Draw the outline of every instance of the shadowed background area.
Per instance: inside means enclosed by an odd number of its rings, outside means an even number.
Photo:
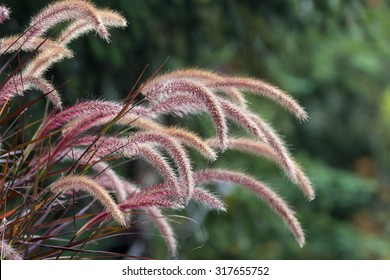
[[[232,186],[221,185],[216,188],[223,196],[229,212],[221,214],[210,212],[195,204],[180,214],[191,219],[176,219],[179,223],[175,226],[180,246],[180,257],[191,259],[390,259],[390,29],[390,2],[383,0],[347,1],[280,0],[276,1],[173,1],[120,0],[111,2],[95,0],[96,5],[121,11],[130,23],[125,30],[112,29],[110,45],[90,34],[71,43],[76,57],[58,64],[47,75],[56,85],[70,81],[60,89],[66,105],[94,97],[116,100],[125,98],[147,65],[141,81],[145,81],[162,65],[160,72],[188,67],[197,67],[235,75],[251,76],[265,80],[289,92],[307,109],[310,119],[305,123],[299,123],[285,111],[267,100],[256,97],[251,98],[251,107],[262,115],[283,135],[292,153],[311,177],[317,192],[316,200],[308,203],[277,167],[265,160],[229,151],[222,155],[217,164],[222,167],[245,171],[270,184],[293,205],[307,234],[307,245],[301,250],[284,225],[267,207],[251,195]],[[12,9],[12,19],[0,26],[1,35],[18,33],[26,27],[32,15],[36,14],[48,1],[13,0],[3,2]],[[138,252],[159,258],[166,258],[166,249],[161,238],[148,234],[135,239],[135,247],[144,249]],[[211,120],[200,116],[193,116],[181,121],[181,125],[210,137]],[[147,174],[143,166],[125,166],[121,172],[139,180],[146,180]],[[117,244],[103,243],[102,247],[114,246],[120,250],[127,250],[128,240],[118,240]],[[209,164],[194,154],[196,169]],[[178,122],[173,116],[165,121],[172,123]]]

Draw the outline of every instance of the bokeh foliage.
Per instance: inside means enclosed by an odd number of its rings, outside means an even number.
[[[163,64],[162,71],[194,66],[234,74],[249,75],[264,79],[291,93],[307,108],[310,118],[309,123],[298,123],[286,112],[261,98],[251,98],[251,105],[276,127],[290,145],[291,150],[305,168],[316,186],[317,198],[308,203],[278,169],[265,160],[233,152],[225,153],[217,164],[246,171],[269,183],[293,204],[307,233],[307,245],[300,250],[283,225],[268,209],[252,196],[229,186],[217,186],[217,190],[224,194],[229,210],[224,214],[214,214],[194,204],[186,214],[194,221],[183,220],[176,228],[181,246],[182,258],[213,259],[390,259],[390,253],[390,16],[390,2],[383,0],[349,1],[280,0],[276,1],[209,1],[174,0],[166,1],[120,0],[111,2],[96,0],[96,4],[121,11],[130,22],[126,30],[113,30],[110,45],[89,35],[72,43],[76,54],[75,59],[61,63],[49,72],[55,84],[70,80],[61,90],[68,104],[86,98],[120,99],[125,97],[145,67],[144,80]],[[27,24],[31,16],[41,9],[48,1],[11,0],[4,2],[13,10],[12,19],[1,27],[1,34],[19,33]],[[200,117],[190,117],[182,125],[196,129],[201,135],[210,133],[210,122]],[[164,259],[166,251],[158,238],[151,237],[153,255]],[[199,159],[197,168],[207,164]],[[174,124],[175,118],[166,120]]]

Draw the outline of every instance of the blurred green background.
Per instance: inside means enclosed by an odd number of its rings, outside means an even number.
[[[263,116],[283,135],[291,151],[305,169],[315,185],[317,196],[313,202],[307,202],[300,193],[275,166],[265,160],[233,152],[223,153],[215,165],[245,171],[268,183],[278,191],[295,209],[307,235],[307,243],[303,250],[299,247],[280,219],[254,196],[238,188],[220,185],[213,188],[223,195],[229,211],[223,214],[212,213],[197,205],[189,205],[187,211],[178,213],[191,219],[174,218],[180,223],[174,225],[180,244],[180,258],[189,259],[390,259],[390,1],[380,0],[352,1],[331,0],[327,1],[302,0],[248,1],[175,0],[165,1],[122,0],[114,1],[94,0],[99,7],[105,6],[122,12],[129,22],[128,28],[112,30],[111,43],[107,44],[92,34],[77,40],[70,45],[76,52],[76,58],[56,65],[48,74],[56,85],[70,80],[61,90],[67,104],[90,98],[121,99],[125,97],[145,67],[144,80],[163,64],[162,72],[185,67],[199,67],[234,75],[252,76],[268,81],[292,94],[308,111],[310,118],[308,123],[299,123],[288,113],[271,102],[260,98],[250,98],[252,108]],[[49,2],[40,0],[2,1],[12,9],[12,19],[0,26],[1,34],[19,33],[27,25],[31,17]],[[167,121],[178,122],[207,136],[211,122],[207,118],[189,117],[183,120],[172,118]],[[167,251],[161,238],[147,233],[151,257],[167,258]],[[200,168],[207,164],[195,155],[195,167]]]

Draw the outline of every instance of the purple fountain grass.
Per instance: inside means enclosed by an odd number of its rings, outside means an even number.
[[[2,43],[0,45],[0,53],[2,54],[20,51],[32,52],[33,51],[42,51],[54,48],[57,49],[67,57],[73,57],[73,52],[69,49],[65,47],[57,42],[47,38],[41,37],[35,37],[31,38],[27,41],[23,41],[20,35],[12,35],[14,36],[9,36],[2,39]]]
[[[165,184],[156,184],[143,189],[138,192],[136,192],[129,196],[126,200],[119,204],[119,208],[123,211],[131,209],[143,209],[153,207],[169,208],[176,209],[180,209],[184,206],[178,203],[176,199],[172,197],[172,194]]]
[[[146,118],[140,117],[130,112],[121,117],[115,124],[136,128],[140,129],[144,131],[157,131],[161,133],[166,134],[173,137],[177,140],[182,144],[192,148],[198,152],[207,159],[211,161],[216,161],[217,157],[216,153],[198,136],[194,133],[185,129],[177,127],[166,127]],[[76,122],[69,123],[66,127],[67,129],[75,126],[78,122],[82,122],[87,121],[91,128],[97,126],[106,125],[112,122],[112,120],[117,114],[106,115],[98,114],[96,116],[92,115],[88,116],[86,120],[80,119]],[[95,121],[90,122],[92,117]]]
[[[20,232],[14,233],[7,228],[0,245],[3,256],[8,259],[19,259],[23,257],[14,248],[22,252],[25,258],[42,258],[60,254],[67,250],[49,249],[49,254],[39,249],[55,235],[61,235],[64,229],[82,220],[83,224],[73,237],[57,239],[70,241],[64,248],[72,247],[75,239],[86,244],[101,237],[100,233],[115,235],[118,231],[127,232],[131,216],[142,212],[147,214],[156,225],[167,245],[172,256],[178,256],[178,246],[173,229],[163,211],[182,211],[190,200],[216,211],[227,211],[223,200],[203,187],[203,183],[228,182],[242,186],[257,195],[280,216],[294,235],[301,247],[305,241],[304,233],[293,211],[279,195],[265,184],[245,174],[221,169],[194,170],[188,149],[192,149],[210,162],[217,160],[217,152],[232,149],[265,157],[279,165],[292,182],[298,186],[309,200],[314,199],[314,191],[309,179],[290,153],[279,135],[260,115],[252,111],[245,98],[247,92],[268,98],[290,111],[300,120],[307,120],[307,114],[294,98],[276,87],[261,80],[243,77],[228,76],[207,70],[191,68],[169,72],[150,79],[133,92],[142,93],[142,104],[132,104],[133,100],[123,102],[95,100],[82,102],[62,109],[62,98],[56,88],[44,78],[45,72],[57,62],[74,56],[69,43],[93,30],[108,42],[110,27],[126,27],[126,19],[118,12],[99,8],[87,1],[69,0],[52,3],[32,19],[27,29],[19,35],[4,38],[0,45],[0,54],[11,53],[11,60],[21,51],[30,52],[28,58],[9,74],[0,86],[0,115],[2,123],[12,125],[0,135],[5,144],[0,151],[0,171],[4,177],[0,182],[0,192],[3,196],[0,205],[17,205],[2,211],[0,217],[9,219]],[[21,128],[15,126],[30,104],[12,113],[18,102],[8,102],[17,95],[22,96],[28,89],[36,89],[42,92],[54,106],[48,106],[41,120]],[[170,127],[164,124],[163,115],[175,114],[179,117],[206,112],[215,127],[215,138],[205,140],[196,133],[178,125]],[[159,176],[151,183],[134,183],[118,175],[116,166],[135,159],[146,161]],[[228,125],[232,121],[245,132],[246,137],[229,135]],[[53,26],[65,22],[69,24],[56,34],[48,37],[48,32]],[[9,17],[9,9],[0,4],[0,24]],[[84,191],[95,199],[84,206],[84,197],[74,191]],[[25,139],[25,130],[33,130],[37,123],[39,127],[30,139]],[[91,212],[96,201],[105,208],[99,213]],[[41,228],[45,232],[36,243],[30,241]],[[69,218],[69,214],[76,203],[82,204],[82,208]],[[56,198],[60,194],[72,194],[72,201]],[[115,220],[120,226],[111,227],[102,222]],[[14,198],[19,195],[23,197],[21,205],[19,198]],[[48,190],[54,193],[47,197]],[[83,221],[92,215],[88,222]]]
[[[202,103],[208,110],[215,123],[217,133],[223,147],[226,147],[227,133],[227,125],[221,108],[212,92],[207,88],[200,84],[190,80],[173,78],[171,79],[165,79],[164,76],[152,80],[149,84],[148,82],[143,89],[143,93],[152,104],[158,104],[167,94],[173,97],[177,94],[184,94],[195,100]]]
[[[87,20],[94,25],[95,29],[99,36],[107,41],[109,40],[109,34],[100,16],[97,8],[89,2],[77,0],[69,0],[67,1],[59,1],[49,5],[45,9],[32,19],[28,31],[23,35],[27,38],[37,37],[41,35],[58,23],[70,20],[75,20],[82,19]]]
[[[102,137],[96,140],[96,136],[84,136],[69,143],[71,137],[61,140],[58,145],[53,147],[50,155],[51,159],[55,157],[60,158],[68,152],[67,148],[71,149],[74,146],[87,146],[94,142],[94,146],[90,148],[83,159],[91,162],[98,161],[102,158],[117,156],[129,158],[137,157],[144,159],[154,166],[159,171],[161,175],[172,188],[174,193],[185,200],[189,197],[193,187],[191,165],[185,151],[175,139],[161,133],[143,132],[139,132],[128,138]],[[160,146],[164,149],[166,149],[176,164],[181,182],[177,183],[175,175],[173,171],[165,159],[156,151],[148,147],[147,143]],[[46,156],[40,159],[40,162],[45,162],[50,157]]]
[[[162,214],[162,210],[156,206],[151,207],[147,207],[143,209],[149,216],[155,224],[165,241],[169,249],[170,253],[172,257],[176,257],[178,253],[178,246],[176,238],[173,230],[166,217]],[[89,221],[78,231],[77,235],[79,235],[83,232],[90,228],[95,224],[102,221],[108,217],[108,212],[104,212],[99,214]],[[139,209],[137,208],[134,207],[134,209]]]
[[[186,152],[181,146],[174,138],[168,137],[165,134],[156,132],[140,132],[133,135],[129,140],[131,144],[153,143],[160,144],[162,148],[167,150],[171,156],[177,167],[180,179],[181,191],[181,195],[184,200],[188,200],[191,196],[194,188],[194,184],[191,164]]]
[[[95,28],[95,24],[85,19],[81,20],[78,20],[66,28],[60,35],[56,42],[51,43],[52,47],[45,45],[45,50],[42,52],[30,62],[28,66],[25,70],[25,74],[29,74],[33,73],[37,76],[41,76],[55,63],[66,57],[71,57],[72,54],[66,47],[71,41],[87,33]],[[117,13],[107,10],[96,10],[95,13],[100,17],[104,27],[126,27],[127,23],[125,19]],[[55,46],[56,43],[59,47]],[[80,2],[79,0],[74,2]],[[29,45],[28,43],[23,45]]]
[[[115,171],[111,168],[109,164],[105,162],[97,162],[92,165],[92,167],[98,174],[92,179],[95,181],[100,185],[106,188],[107,189],[113,190],[116,195],[118,201],[121,202],[125,200],[127,198],[128,194],[123,183],[124,179],[120,178]]]
[[[272,147],[268,144],[251,140],[251,139],[240,137],[242,138],[229,138],[228,143],[228,148],[232,149],[262,156],[280,165],[285,171],[288,175],[289,171],[285,169],[284,163],[281,160],[279,156]],[[310,181],[307,177],[298,163],[294,162],[295,166],[295,169],[297,173],[298,185],[308,200],[313,200],[315,197],[315,193],[312,185]],[[215,148],[219,148],[219,143],[218,139],[214,138],[212,139],[207,139],[206,143]]]
[[[158,212],[157,218],[161,216],[160,209],[181,209],[185,207],[178,203],[176,199],[173,197],[169,187],[165,184],[156,184],[141,190],[139,189],[134,189],[131,195],[124,201],[119,204],[120,211],[125,211],[138,209],[145,210],[146,212],[156,216]],[[200,187],[195,187],[193,194],[192,199],[197,202],[211,209],[219,211],[227,211],[222,201],[221,200],[206,190]],[[177,251],[172,248],[176,248],[176,242],[173,242],[174,238],[173,231],[170,227],[167,221],[157,219],[155,222],[160,231],[166,239],[167,243],[172,253]],[[90,220],[78,231],[77,235],[79,235],[86,230],[90,228],[95,224],[103,221],[109,217],[109,211],[105,211],[100,213]]]
[[[173,170],[166,160],[159,152],[155,151],[152,147],[144,146],[140,146],[134,154],[139,154],[139,156],[146,160],[150,164],[156,168],[156,169],[164,179],[166,183],[172,190],[172,195],[179,199],[180,199],[181,192],[179,183]]]
[[[183,69],[176,71],[174,71],[164,75],[163,76],[167,78],[169,77],[184,78],[194,80],[202,83],[221,82],[224,80],[224,76],[218,74],[211,71],[200,69],[191,68],[189,69]],[[236,103],[242,107],[246,109],[247,102],[242,93],[233,87],[231,88],[226,87],[223,92],[227,95]],[[218,89],[215,93],[219,93]]]
[[[211,161],[215,161],[217,157],[216,153],[198,136],[194,133],[184,129],[176,127],[165,127],[151,120],[143,118],[128,112],[119,119],[115,124],[141,129],[144,131],[156,131],[173,137],[182,144],[194,149],[207,159]],[[112,123],[112,120],[120,113],[116,111],[107,115],[107,111],[104,108],[102,112],[93,112],[86,116],[81,117],[68,123],[63,130],[63,135],[64,139],[69,134],[71,138],[75,133],[79,134],[83,133],[87,130],[99,126],[103,126]]]
[[[295,183],[298,183],[298,177],[294,162],[290,154],[283,141],[275,130],[265,121],[257,115],[252,113],[248,113],[251,118],[259,127],[262,131],[267,140],[265,141],[271,145],[279,157],[280,161],[283,165],[288,174],[289,178]]]
[[[51,191],[57,194],[68,191],[73,190],[77,191],[82,190],[89,193],[92,196],[97,199],[112,217],[121,225],[126,226],[126,222],[125,218],[123,214],[118,206],[105,189],[99,185],[94,181],[84,176],[73,175],[61,178],[53,183],[48,187]]]
[[[173,257],[176,257],[178,253],[178,246],[174,232],[166,217],[164,216],[159,208],[155,207],[151,207],[146,210],[147,212],[153,220],[155,224],[165,241],[169,249],[170,253]]]
[[[31,60],[27,66],[22,73],[23,76],[31,76],[42,77],[44,74],[51,66],[65,58],[71,58],[73,55],[68,52],[64,51],[64,48],[50,48],[41,52]]]
[[[269,98],[275,101],[282,106],[293,113],[299,120],[307,120],[308,116],[304,109],[300,106],[296,100],[283,91],[269,84],[259,80],[250,78],[234,77],[226,77],[224,81],[218,82],[213,82],[207,85],[208,87],[218,89],[230,88],[233,87],[241,91],[246,91],[264,96]]]
[[[144,210],[157,207],[160,208],[181,209],[184,207],[174,199],[168,187],[164,184],[157,184],[148,187],[142,190],[137,188],[130,194],[128,198],[120,203],[117,207],[123,212],[127,212],[138,209],[140,210]],[[100,213],[90,220],[78,231],[77,235],[79,235],[86,230],[90,228],[94,225],[106,219],[110,216],[110,212],[107,210]]]
[[[237,124],[245,129],[260,141],[268,142],[264,135],[264,133],[261,128],[248,117],[248,112],[238,107],[234,104],[229,103],[222,99],[218,100],[220,101],[221,106],[225,113],[229,118],[231,120]]]
[[[21,75],[24,79],[37,79],[42,85],[49,85],[50,83],[40,78],[53,64],[62,60],[73,56],[72,52],[65,47],[67,43],[93,29],[103,38],[108,41],[108,32],[106,27],[125,27],[127,23],[125,19],[118,13],[106,9],[98,10],[95,6],[88,2],[75,0],[68,1],[59,1],[48,6],[42,12],[32,19],[30,25],[25,32],[17,36],[12,36],[3,39],[0,48],[1,53],[17,51],[21,50],[28,51],[39,51],[39,53],[35,58],[30,60],[27,67],[23,71]],[[47,38],[40,37],[49,29],[58,23],[71,20],[75,20],[74,24],[64,31],[57,42]],[[13,95],[17,93],[21,94],[23,90],[29,89],[20,86],[16,88],[12,81],[8,81],[7,92],[0,91],[0,106],[9,101]],[[61,108],[61,99],[58,93],[54,91],[48,95],[51,99],[56,107]],[[41,86],[33,84],[33,86],[41,90]],[[9,93],[10,88],[15,92]]]
[[[300,106],[296,100],[283,91],[276,87],[257,79],[242,77],[232,77],[216,75],[212,72],[194,69],[187,69],[169,73],[155,79],[151,82],[151,88],[149,93],[147,89],[145,89],[146,95],[151,94],[153,97],[158,91],[158,84],[164,85],[167,81],[179,78],[183,79],[188,78],[192,79],[205,80],[199,84],[203,84],[206,88],[216,91],[220,90],[222,91],[232,89],[232,88],[239,91],[246,91],[267,97],[275,101],[293,113],[299,120],[306,120],[308,116],[304,109]],[[175,90],[170,91],[168,87],[163,94],[175,92]],[[160,99],[162,94],[160,90]]]
[[[103,106],[101,111],[95,109],[100,107],[96,107],[89,115],[83,115],[76,117],[69,114],[68,110],[64,110],[57,115],[51,116],[40,128],[36,138],[42,137],[68,120],[69,121],[62,129],[62,134],[57,143],[51,148],[50,158],[54,159],[63,157],[64,153],[66,154],[68,150],[76,146],[87,146],[100,138],[94,135],[88,136],[84,136],[88,130],[100,125],[106,125],[111,123],[116,116],[115,114],[110,115],[110,111],[106,113]],[[130,115],[131,119],[133,120],[137,118],[136,116]],[[126,113],[126,120],[130,116]],[[73,112],[79,110],[70,110]],[[146,122],[150,125],[151,125],[151,122]],[[114,147],[112,151],[116,149]],[[45,160],[50,157],[46,157]]]
[[[101,138],[95,143],[95,147],[91,148],[90,152],[97,157],[105,157],[109,155],[118,154],[125,156],[134,156],[134,150],[148,143],[151,144],[158,145],[167,151],[172,158],[178,169],[178,173],[181,179],[180,184],[181,188],[179,192],[181,197],[186,200],[190,197],[194,186],[191,164],[186,152],[175,139],[159,132],[138,132],[127,138],[116,138],[112,137],[108,138]]]
[[[309,181],[299,166],[292,159],[279,136],[275,133],[269,125],[258,116],[251,112],[221,98],[217,97],[216,100],[222,108],[224,115],[247,128],[251,133],[256,135],[258,139],[266,142],[262,145],[268,145],[269,151],[264,153],[277,162],[284,168],[291,179],[299,184],[307,197],[311,199],[315,196]],[[188,114],[187,108],[192,108],[189,110],[204,110],[205,104],[199,105],[193,97],[180,93],[175,95],[167,95],[164,100],[164,95],[157,97],[162,101],[155,105],[151,101],[151,110],[158,115],[164,112],[176,112],[176,110],[182,110]],[[120,104],[106,103],[111,110],[99,110],[94,106],[90,107],[95,115],[92,120],[87,118],[84,124],[85,129],[76,129],[73,131],[84,131],[88,128],[107,123],[122,109]],[[299,225],[295,218],[292,211],[288,212],[283,204],[276,204],[281,200],[277,195],[264,197],[285,220],[301,245],[304,241],[302,230],[300,234],[297,224]],[[185,197],[189,199],[201,200],[213,208],[220,209],[224,209],[223,203],[218,199],[207,192],[199,188],[195,188],[193,192]],[[146,126],[155,129],[159,130],[160,133],[172,135],[185,141],[192,138],[192,135],[174,128],[160,128],[159,124],[152,122],[148,124],[146,120]],[[121,143],[117,142],[108,149],[107,143],[103,145],[106,150],[102,153],[102,151],[93,151],[98,156],[108,155],[119,151],[125,147],[129,148],[129,143],[121,141]],[[173,176],[169,166],[162,160],[164,168],[157,168],[161,174],[172,174],[166,178],[169,186],[173,184]],[[128,117],[123,120],[119,119],[118,123],[126,122],[131,123],[136,118],[133,111]],[[77,127],[77,122],[71,122],[66,126],[65,135],[73,128]],[[138,154],[142,154],[140,149],[133,146],[127,156]],[[204,150],[205,147],[210,148],[201,140],[197,139],[198,143],[202,143],[202,147],[196,144],[197,150]],[[162,159],[160,155],[152,154],[153,162],[157,162]],[[72,115],[67,112],[63,112],[64,119],[73,119]],[[228,141],[226,144],[230,144],[234,146],[234,141]],[[260,145],[263,143],[249,140],[253,143]],[[66,121],[57,120],[57,125]],[[145,112],[148,110],[146,106],[141,112]],[[92,140],[82,140],[89,144]],[[84,120],[81,117],[79,121],[81,124]],[[152,150],[149,150],[147,154],[151,155]],[[161,142],[161,146],[165,147],[165,143]],[[221,147],[221,141],[219,141],[219,147]],[[261,190],[265,189],[268,190],[267,186]]]
[[[213,210],[225,212],[226,210],[224,203],[216,196],[209,191],[198,185],[202,182],[195,177],[195,180],[197,185],[194,189],[191,199],[197,203],[201,204],[206,207]],[[145,189],[154,188],[162,191],[163,189],[165,192],[167,197],[172,198],[173,198],[173,195],[169,187],[165,183],[149,186]],[[151,191],[149,190],[145,193],[150,193]],[[167,208],[173,208],[172,206],[166,207]],[[176,208],[180,208],[179,204]]]
[[[295,237],[299,245],[302,247],[305,242],[305,238],[302,227],[296,218],[294,212],[279,195],[263,183],[256,180],[248,175],[242,173],[225,170],[215,169],[209,169],[195,172],[195,180],[197,183],[204,182],[217,182],[222,181],[234,183],[242,186],[253,192],[262,199],[277,213],[278,213],[288,226]]]
[[[162,128],[160,131],[169,135],[172,136],[178,140],[183,144],[189,146],[193,148],[202,155],[206,158],[212,161],[216,161],[217,157],[216,153],[199,137],[196,134],[181,128],[173,127],[168,127],[166,128]]]
[[[207,190],[199,186],[197,186],[194,190],[193,194],[192,199],[201,204],[213,210],[225,212],[226,208],[223,202],[217,197],[213,194],[211,193]]]
[[[286,169],[289,170],[289,175],[293,182],[297,181],[296,171],[292,162],[291,157],[279,136],[274,132],[270,126],[257,115],[241,109],[235,105],[224,100],[218,99],[226,117],[231,119],[236,123],[246,128],[248,132],[252,134],[261,141],[271,144],[280,156],[281,162],[283,162]],[[155,113],[159,114],[167,112],[176,112],[177,109],[181,112],[186,112],[187,108],[191,107],[191,110],[202,109],[195,100],[191,100],[184,96],[176,96],[166,100],[163,102],[157,105],[152,109]]]
[[[74,161],[78,161],[78,164],[83,165],[89,165],[90,167],[96,174],[92,179],[98,184],[109,190],[113,190],[119,202],[123,201],[127,198],[128,194],[124,184],[124,179],[119,176],[110,166],[107,162],[101,161],[94,162],[90,162],[90,159],[84,156],[84,150],[78,149],[72,149],[63,160],[64,161],[70,160]]]
[[[205,111],[206,109],[203,105],[198,103],[196,99],[191,99],[184,95],[177,95],[166,99],[152,107],[151,111],[158,115],[170,113],[173,113],[180,116],[192,113],[196,113],[200,111]],[[256,123],[240,109],[233,104],[219,99],[220,104],[225,116],[229,119],[233,121],[244,128],[250,133],[252,134],[261,141],[267,141]]]
[[[41,137],[60,127],[62,125],[76,118],[80,118],[84,116],[88,116],[94,114],[98,114],[107,109],[113,106],[116,113],[121,111],[123,107],[119,103],[113,102],[107,102],[96,100],[92,101],[88,101],[79,103],[67,108],[60,112],[56,114],[50,115],[50,117],[45,120],[40,129],[38,137]]]
[[[0,24],[4,23],[4,22],[10,18],[10,14],[11,12],[9,8],[4,5],[0,5]]]
[[[58,108],[62,108],[62,103],[61,98],[59,94],[52,84],[45,80],[41,78],[34,76],[15,75],[0,91],[0,106],[4,104],[10,100],[15,94],[15,93],[21,95],[29,89],[36,89],[42,92],[47,95],[50,101]]]
[[[62,32],[56,41],[62,45],[66,45],[75,39],[95,29],[94,24],[87,20],[83,19],[76,21],[70,25],[64,30]],[[127,22],[125,18],[118,13],[114,11],[106,9],[98,9],[97,12],[100,17],[102,22],[105,27],[122,27],[122,28],[127,26]]]
[[[37,137],[41,137],[47,134],[65,124],[70,123],[74,120],[78,119],[81,123],[84,122],[90,123],[90,126],[94,126],[94,118],[100,118],[101,123],[96,121],[96,125],[104,124],[104,121],[112,121],[112,119],[120,114],[125,105],[117,102],[93,100],[95,101],[87,101],[76,104],[46,118],[41,126]],[[143,125],[150,128],[156,127],[150,119],[149,109],[140,106],[129,108],[127,112],[124,113],[118,121],[119,122],[129,123],[134,122],[135,125],[142,122],[139,126]],[[74,123],[78,125],[78,122]]]
[[[71,138],[76,134],[81,134],[94,127],[110,124],[115,117],[119,114],[122,109],[122,105],[109,102],[94,102],[91,104],[83,104],[81,110],[73,110],[77,108],[72,108],[71,113],[66,109],[56,115],[51,117],[49,122],[48,122],[43,126],[41,135],[43,135],[49,131],[59,127],[62,124],[66,123],[63,133],[64,138],[69,134]],[[204,141],[194,133],[178,127],[165,127],[149,119],[137,116],[131,109],[119,118],[116,124],[134,127],[142,129],[146,131],[151,130],[157,131],[172,136],[185,145],[192,147],[206,158],[215,161],[217,156],[214,151],[204,143]]]

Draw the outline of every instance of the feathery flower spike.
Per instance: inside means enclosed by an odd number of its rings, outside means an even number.
[[[61,178],[50,185],[49,188],[51,191],[57,194],[71,190],[82,190],[89,193],[92,196],[98,200],[107,211],[117,222],[123,226],[126,226],[126,221],[124,215],[121,211],[118,206],[111,197],[106,190],[91,179],[85,176],[72,175],[65,177]]]
[[[267,140],[265,141],[272,147],[273,147],[278,156],[280,161],[287,172],[289,177],[293,183],[298,184],[298,178],[296,167],[292,158],[290,154],[283,141],[269,124],[257,115],[252,113],[248,113],[250,117],[258,126],[262,131]]]
[[[7,20],[8,20],[10,16],[10,12],[11,13],[9,8],[4,5],[0,5],[0,24],[1,24]]]
[[[190,98],[202,103],[208,110],[214,121],[218,136],[221,142],[222,147],[226,149],[227,133],[227,126],[223,112],[218,103],[214,94],[207,88],[197,82],[185,79],[171,79],[165,80],[163,75],[162,77],[151,81],[143,87],[143,93],[152,104],[159,104],[162,99],[170,96],[174,98],[178,94],[184,94]]]
[[[181,186],[182,188],[181,193],[184,200],[189,200],[192,194],[194,187],[193,174],[190,161],[185,151],[181,146],[174,138],[168,137],[162,133],[154,132],[138,132],[132,136],[128,141],[132,144],[155,143],[160,145],[169,152],[177,167],[179,175],[181,179]]]
[[[53,47],[43,51],[38,54],[34,59],[29,62],[27,66],[22,73],[25,76],[31,76],[42,77],[44,74],[51,66],[67,57],[69,58],[72,54],[64,50],[64,48],[57,48]]]
[[[24,92],[29,89],[36,89],[42,92],[47,95],[48,99],[53,103],[55,107],[60,108],[62,107],[62,103],[61,98],[59,94],[55,88],[47,81],[41,78],[33,76],[26,76],[16,75],[7,82],[5,86],[1,89],[0,94],[0,106],[15,96],[16,94],[23,95]]]
[[[60,49],[63,54],[67,57],[73,57],[73,52],[65,47],[54,41],[50,39],[41,37],[35,37],[31,38],[27,41],[23,41],[20,37],[22,35],[12,35],[2,39],[0,46],[0,54],[13,52],[21,50],[25,51],[29,51],[29,52],[37,50],[38,52],[47,50],[53,48]]]
[[[158,131],[160,131],[169,135],[175,138],[185,145],[190,146],[200,153],[206,158],[212,161],[216,160],[217,156],[215,152],[200,138],[195,134],[189,131],[179,128],[175,128],[169,127],[165,128],[163,127]]]
[[[182,209],[183,207],[182,205],[173,200],[169,190],[165,184],[156,184],[158,185],[153,185],[143,189],[141,191],[131,194],[126,200],[119,204],[119,208],[123,211],[134,209],[146,209],[152,207],[168,208],[177,209]]]
[[[191,79],[197,81],[201,83],[207,87],[207,83],[216,82],[221,82],[224,80],[224,76],[218,74],[211,71],[206,70],[189,68],[190,69],[183,69],[175,71],[169,73],[164,75],[166,78],[171,77]],[[243,108],[246,108],[247,103],[242,93],[233,87],[231,88],[225,88],[224,91],[226,95],[227,95],[238,105]],[[217,89],[216,93],[220,92]]]
[[[244,138],[229,138],[228,143],[228,148],[257,155],[262,156],[278,164],[288,173],[288,170],[286,170],[283,161],[282,163],[279,156],[271,146],[265,143],[254,141],[250,139]],[[295,168],[297,172],[298,185],[308,200],[312,201],[315,197],[315,193],[312,185],[309,179],[305,174],[300,166],[295,161]],[[219,148],[219,143],[218,139],[214,138],[213,139],[209,139],[205,142],[212,147]]]
[[[246,91],[257,94],[262,95],[271,99],[277,102],[294,114],[299,120],[307,120],[308,116],[305,110],[299,105],[295,99],[280,89],[262,81],[255,79],[250,78],[232,77],[226,77],[224,81],[220,82],[213,82],[207,85],[207,87],[218,89],[230,88],[233,87],[241,91]]]
[[[94,29],[94,25],[86,20],[82,19],[76,21],[68,26],[59,36],[56,41],[64,46],[68,44],[72,41]],[[125,18],[118,13],[107,9],[98,9],[97,12],[101,18],[102,22],[105,27],[122,27],[122,28],[127,26],[127,22]]]
[[[172,136],[185,145],[193,148],[206,158],[212,161],[216,160],[217,156],[215,152],[199,137],[196,134],[184,129],[176,127],[165,127],[149,119],[135,115],[130,111],[122,116],[115,124],[129,126],[141,129],[145,131],[151,131],[149,130],[157,131]],[[75,130],[79,134],[91,128],[98,126],[109,124],[120,112],[119,108],[113,106],[112,108],[106,106],[100,111],[93,110],[88,114],[84,114],[80,116],[74,121],[70,121],[63,130],[63,135],[74,133]],[[87,125],[83,125],[84,122]]]
[[[194,189],[192,199],[198,202],[211,209],[224,212],[226,211],[226,208],[223,202],[218,198],[207,190],[198,186]]]
[[[92,162],[89,158],[85,156],[84,151],[76,148],[71,150],[65,157],[62,161],[70,160],[75,161],[77,160],[79,164],[84,165],[90,164],[92,169],[98,174],[92,179],[97,183],[107,189],[114,190],[118,200],[120,202],[124,201],[128,195],[123,182],[124,180],[118,176],[108,163],[102,161]]]
[[[200,111],[205,111],[206,109],[203,104],[199,104],[196,99],[192,98],[192,99],[184,95],[176,95],[171,97],[167,98],[163,101],[151,107],[151,111],[154,112],[157,116],[162,114],[169,113],[173,113],[179,115],[185,115],[191,113],[196,113]],[[230,119],[245,129],[250,133],[256,137],[260,141],[267,141],[263,133],[258,126],[247,113],[244,109],[244,111],[236,105],[228,102],[219,97],[217,99],[226,118]]]
[[[127,138],[102,137],[96,142],[94,147],[89,150],[89,154],[93,155],[97,159],[109,156],[120,155],[130,158],[136,156],[138,152],[146,152],[145,147],[146,144],[157,145],[166,150],[176,165],[180,179],[178,194],[182,199],[187,200],[191,197],[192,191],[194,187],[194,183],[190,161],[185,151],[179,143],[173,138],[158,132],[138,132]],[[167,172],[168,168],[165,163],[164,159],[154,154],[153,159],[160,159],[152,164],[159,164],[158,169],[164,174],[165,178],[171,185],[171,187],[176,188],[173,179],[171,179],[171,175]],[[84,137],[75,142],[80,146],[86,146],[93,142],[96,137]],[[152,154],[150,151],[144,155],[148,161]],[[138,150],[141,146],[142,150]]]
[[[138,154],[138,156],[143,158],[147,161],[153,166],[155,166],[157,170],[164,179],[166,183],[173,191],[172,195],[180,199],[180,187],[174,172],[164,157],[160,153],[156,151],[152,148],[145,145],[137,148],[135,154]]]
[[[172,200],[167,187],[163,184],[159,184],[151,186],[143,190],[136,189],[127,199],[119,204],[119,209],[124,212],[128,212],[130,210],[140,209],[147,210],[153,208],[164,208],[181,209],[184,207]],[[77,233],[78,235],[95,224],[104,220],[109,217],[109,213],[106,209],[106,211],[100,213],[93,218],[84,225]]]
[[[303,230],[299,222],[296,218],[293,210],[291,210],[284,200],[275,192],[271,188],[247,175],[242,173],[217,169],[211,169],[200,171],[194,173],[196,182],[215,182],[222,181],[234,183],[245,187],[253,192],[267,203],[285,222],[302,248],[305,242],[305,238]]]
[[[69,0],[65,1],[59,1],[49,5],[36,16],[32,19],[29,27],[27,31],[23,36],[28,39],[34,37],[40,36],[55,25],[61,22],[72,20],[84,19],[89,21],[94,27],[96,31],[101,37],[107,41],[109,40],[109,35],[107,30],[103,23],[96,7],[87,1],[73,0]]]
[[[168,247],[170,252],[173,257],[176,257],[178,252],[177,251],[178,247],[174,232],[167,219],[162,213],[160,209],[156,207],[152,207],[146,210],[149,214],[153,220],[156,226],[162,235]]]

